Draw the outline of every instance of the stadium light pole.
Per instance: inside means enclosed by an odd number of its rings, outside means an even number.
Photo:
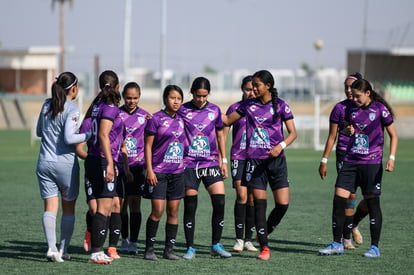
[[[167,27],[166,23],[167,19],[167,4],[166,0],[161,0],[161,20],[160,41],[160,88],[161,100],[160,104],[162,108],[163,105],[162,94],[162,92],[166,84],[165,74],[166,60],[166,39]]]
[[[368,4],[368,0],[365,0],[364,4],[363,25],[362,42],[362,46],[360,64],[360,72],[363,77],[365,77],[366,59],[366,49],[367,29],[367,20]]]
[[[54,8],[54,4],[55,2],[59,2],[59,42],[60,46],[59,67],[59,73],[63,72],[65,67],[65,40],[64,19],[65,15],[64,10],[64,3],[68,1],[71,7],[73,4],[73,0],[52,0],[52,9]]]
[[[131,17],[132,7],[131,0],[125,0],[125,7],[124,28],[124,37],[123,68],[125,81],[129,81],[129,70],[130,66],[131,50]]]

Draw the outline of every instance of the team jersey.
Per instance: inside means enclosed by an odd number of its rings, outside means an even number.
[[[284,140],[283,129],[283,122],[294,118],[291,110],[288,104],[282,99],[278,98],[277,103],[277,111],[280,117],[276,118],[273,118],[274,110],[272,106],[272,102],[270,101],[264,104],[257,98],[252,98],[242,102],[236,111],[243,117],[246,117],[246,128],[247,156],[252,159],[265,159],[269,158],[269,152],[271,148],[277,145]],[[284,156],[284,151],[281,151],[280,156]]]
[[[142,108],[138,108],[131,113],[130,114],[123,105],[120,109],[120,117],[125,127],[124,132],[124,139],[126,147],[128,154],[128,162],[129,166],[145,165],[144,152],[144,134],[145,128],[147,124],[147,117],[149,113]],[[122,163],[122,157],[118,160]]]
[[[348,108],[345,115],[346,120],[351,123],[355,131],[350,140],[344,160],[345,161],[358,164],[379,164],[382,162],[382,158],[384,141],[384,127],[391,125],[393,122],[393,118],[389,111],[381,102],[375,101],[365,108],[361,108],[356,106]]]
[[[336,149],[339,150],[345,151],[349,143],[350,137],[344,133],[345,123],[345,113],[346,109],[355,106],[354,102],[351,100],[346,99],[336,104],[331,112],[330,117],[330,122],[338,125],[338,136],[336,145]]]
[[[91,146],[88,146],[88,155],[104,158],[105,157],[102,150],[99,139],[99,132],[100,122],[103,118],[109,120],[113,122],[109,135],[111,154],[114,162],[117,161],[120,154],[120,147],[122,143],[123,137],[123,130],[124,126],[121,119],[119,115],[119,109],[116,105],[112,104],[107,104],[100,99],[93,105],[91,117],[92,123],[92,129]]]
[[[183,173],[184,169],[184,144],[186,139],[183,119],[177,115],[173,117],[161,110],[161,111],[154,113],[152,117],[148,122],[146,128],[146,135],[154,135],[154,139],[152,147],[152,165],[153,171],[158,173],[173,174]]]
[[[91,129],[92,125],[92,118],[90,117],[86,118],[85,117],[79,129],[79,133],[85,133],[89,131]],[[86,142],[88,149],[91,145],[92,147],[93,142],[92,139],[90,139]]]
[[[186,139],[185,148],[185,165],[189,168],[203,168],[217,166],[219,165],[218,158],[219,157],[218,153],[216,133],[216,129],[223,129],[224,125],[222,120],[220,108],[215,104],[208,102],[200,109],[194,105],[191,101],[189,101],[182,105],[178,111],[177,114],[183,118],[185,126]]]
[[[247,118],[243,117],[239,119],[239,120],[232,124],[232,145],[230,153],[232,155],[230,156],[231,160],[245,160],[247,156],[246,149],[246,119]],[[240,101],[230,105],[226,113],[226,116],[230,114],[238,108],[243,101]]]
[[[50,108],[51,101],[47,100],[43,105],[38,119],[36,132],[37,136],[41,138],[41,142],[39,156],[39,160],[46,161],[56,162],[73,163],[75,156],[75,144],[80,143],[85,141],[87,137],[87,133],[76,134],[77,122],[79,121],[80,113],[78,108],[71,100],[66,100],[64,106],[64,110],[53,119],[51,117],[52,113],[50,112],[46,115],[45,115]]]

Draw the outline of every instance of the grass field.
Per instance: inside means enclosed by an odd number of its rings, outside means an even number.
[[[291,197],[290,208],[278,228],[269,237],[272,256],[268,262],[256,260],[257,253],[246,252],[236,253],[229,259],[211,258],[208,250],[211,238],[210,221],[211,210],[210,201],[205,190],[201,190],[197,214],[196,239],[197,258],[192,261],[170,261],[162,259],[156,262],[142,260],[145,231],[145,222],[149,214],[149,202],[145,199],[142,204],[143,222],[139,238],[139,255],[133,256],[127,255],[107,266],[87,264],[88,255],[83,251],[82,243],[85,226],[85,212],[87,208],[82,184],[77,207],[77,217],[71,249],[72,260],[61,263],[50,263],[45,260],[46,245],[41,224],[43,204],[39,196],[39,190],[35,173],[38,150],[38,142],[31,148],[29,131],[0,131],[0,201],[3,220],[0,224],[0,274],[104,274],[271,274],[334,274],[414,274],[414,212],[412,179],[414,163],[414,140],[400,140],[395,169],[393,173],[384,173],[383,184],[383,195],[381,201],[383,213],[383,228],[380,246],[381,250],[381,257],[376,259],[368,259],[361,256],[369,245],[369,224],[367,219],[362,222],[360,228],[366,241],[354,251],[346,251],[343,256],[317,257],[317,250],[332,240],[330,221],[335,174],[333,157],[329,163],[329,173],[326,181],[321,181],[317,172],[321,151],[287,149],[287,157],[291,187]],[[225,247],[230,250],[234,242],[233,215],[233,205],[235,197],[230,180],[226,180],[226,214],[222,242]],[[177,238],[176,251],[178,255],[183,255],[185,250],[185,241],[181,223]],[[156,254],[160,255],[163,248],[165,216],[159,226]],[[273,207],[273,203],[269,201],[268,208]]]

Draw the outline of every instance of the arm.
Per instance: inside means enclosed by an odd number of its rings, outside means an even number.
[[[338,131],[338,124],[330,122],[329,127],[329,134],[327,139],[322,157],[319,168],[319,173],[322,180],[326,177],[327,173],[327,161],[335,143],[337,137]]]
[[[223,178],[227,178],[228,176],[227,160],[226,155],[226,137],[224,134],[224,130],[222,129],[216,129],[216,135],[218,146],[219,157],[219,161],[223,176]]]
[[[77,156],[83,160],[85,160],[87,156],[87,152],[84,149],[84,145],[85,147],[86,142],[81,142],[83,143],[79,143],[75,145],[75,149]]]
[[[241,115],[236,111],[234,111],[228,115],[222,114],[222,118],[224,125],[229,126],[233,124],[235,122],[241,118]]]
[[[114,164],[111,152],[109,134],[111,130],[113,125],[113,121],[106,119],[101,119],[100,121],[99,134],[98,134],[101,147],[103,153],[107,162],[106,172],[105,179],[106,182],[112,182],[114,179]]]
[[[66,144],[75,144],[83,142],[88,140],[91,136],[91,132],[89,131],[85,133],[80,134],[76,134],[77,126],[76,121],[78,121],[79,117],[79,113],[73,113],[67,116],[65,123],[64,136],[64,140]],[[73,118],[77,118],[78,119],[73,119]]]
[[[269,155],[273,157],[277,157],[281,153],[283,149],[293,143],[297,136],[296,128],[295,126],[294,119],[290,119],[285,121],[284,121],[288,134],[286,138],[281,142],[275,146],[269,151]]]
[[[144,152],[147,174],[146,178],[148,183],[153,186],[156,186],[157,182],[157,179],[152,167],[152,148],[154,139],[154,135],[150,135],[146,134],[145,137],[145,143]]]
[[[126,142],[122,142],[121,149],[121,154],[123,161],[123,163],[124,171],[127,182],[133,182],[134,178],[133,174],[130,171],[128,160],[128,154],[127,149],[125,143]]]
[[[398,138],[395,126],[395,124],[393,123],[386,127],[386,130],[390,138],[390,147],[389,158],[386,165],[386,171],[392,172],[394,169],[395,156],[397,148],[398,142]]]

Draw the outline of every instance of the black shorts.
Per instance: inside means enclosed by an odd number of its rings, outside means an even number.
[[[248,159],[246,163],[245,168],[244,174],[242,180],[242,186],[244,186],[255,189],[266,190],[268,182],[272,191],[283,188],[289,187],[288,174],[286,160],[285,155],[280,157],[264,159]]]
[[[87,204],[90,200],[94,200],[96,199],[93,193],[92,186],[92,185],[89,180],[86,176],[86,174],[84,180],[85,186],[85,190],[86,200]]]
[[[133,175],[134,179],[133,181],[128,183],[126,180],[124,173],[123,174],[123,179],[125,190],[125,196],[142,196],[146,179],[146,167],[143,165],[136,165],[138,166],[134,166],[130,167],[130,171]]]
[[[341,150],[336,150],[336,165],[337,175],[341,169],[343,164],[343,160],[345,156],[346,152],[347,151]]]
[[[223,177],[219,166],[212,166],[214,167],[198,168],[186,168],[184,172],[184,180],[185,188],[188,189],[193,189],[198,190],[199,188],[200,182],[202,181],[205,187],[206,188],[207,188],[211,185],[217,182],[223,181]]]
[[[149,199],[172,200],[178,200],[182,199],[185,195],[184,177],[184,173],[174,174],[155,173],[158,182],[156,186],[151,186],[146,183],[144,190],[144,197]]]
[[[115,174],[113,182],[105,182],[104,177],[105,171],[107,164],[106,159],[98,157],[88,155],[84,163],[85,171],[85,177],[89,179],[90,185],[93,195],[96,199],[103,198],[112,198],[118,196],[117,191],[117,182],[118,180]],[[114,167],[114,171],[116,171],[115,166]]]
[[[233,182],[236,181],[241,181],[243,173],[245,169],[244,169],[246,161],[247,160],[231,160],[231,173]],[[235,187],[234,184],[233,187]]]
[[[381,185],[383,170],[382,164],[355,164],[347,162],[344,162],[342,168],[339,173],[337,178],[335,187],[342,188],[349,191],[353,194],[358,186],[361,188],[361,191],[364,196],[369,195],[379,196],[381,193]]]

